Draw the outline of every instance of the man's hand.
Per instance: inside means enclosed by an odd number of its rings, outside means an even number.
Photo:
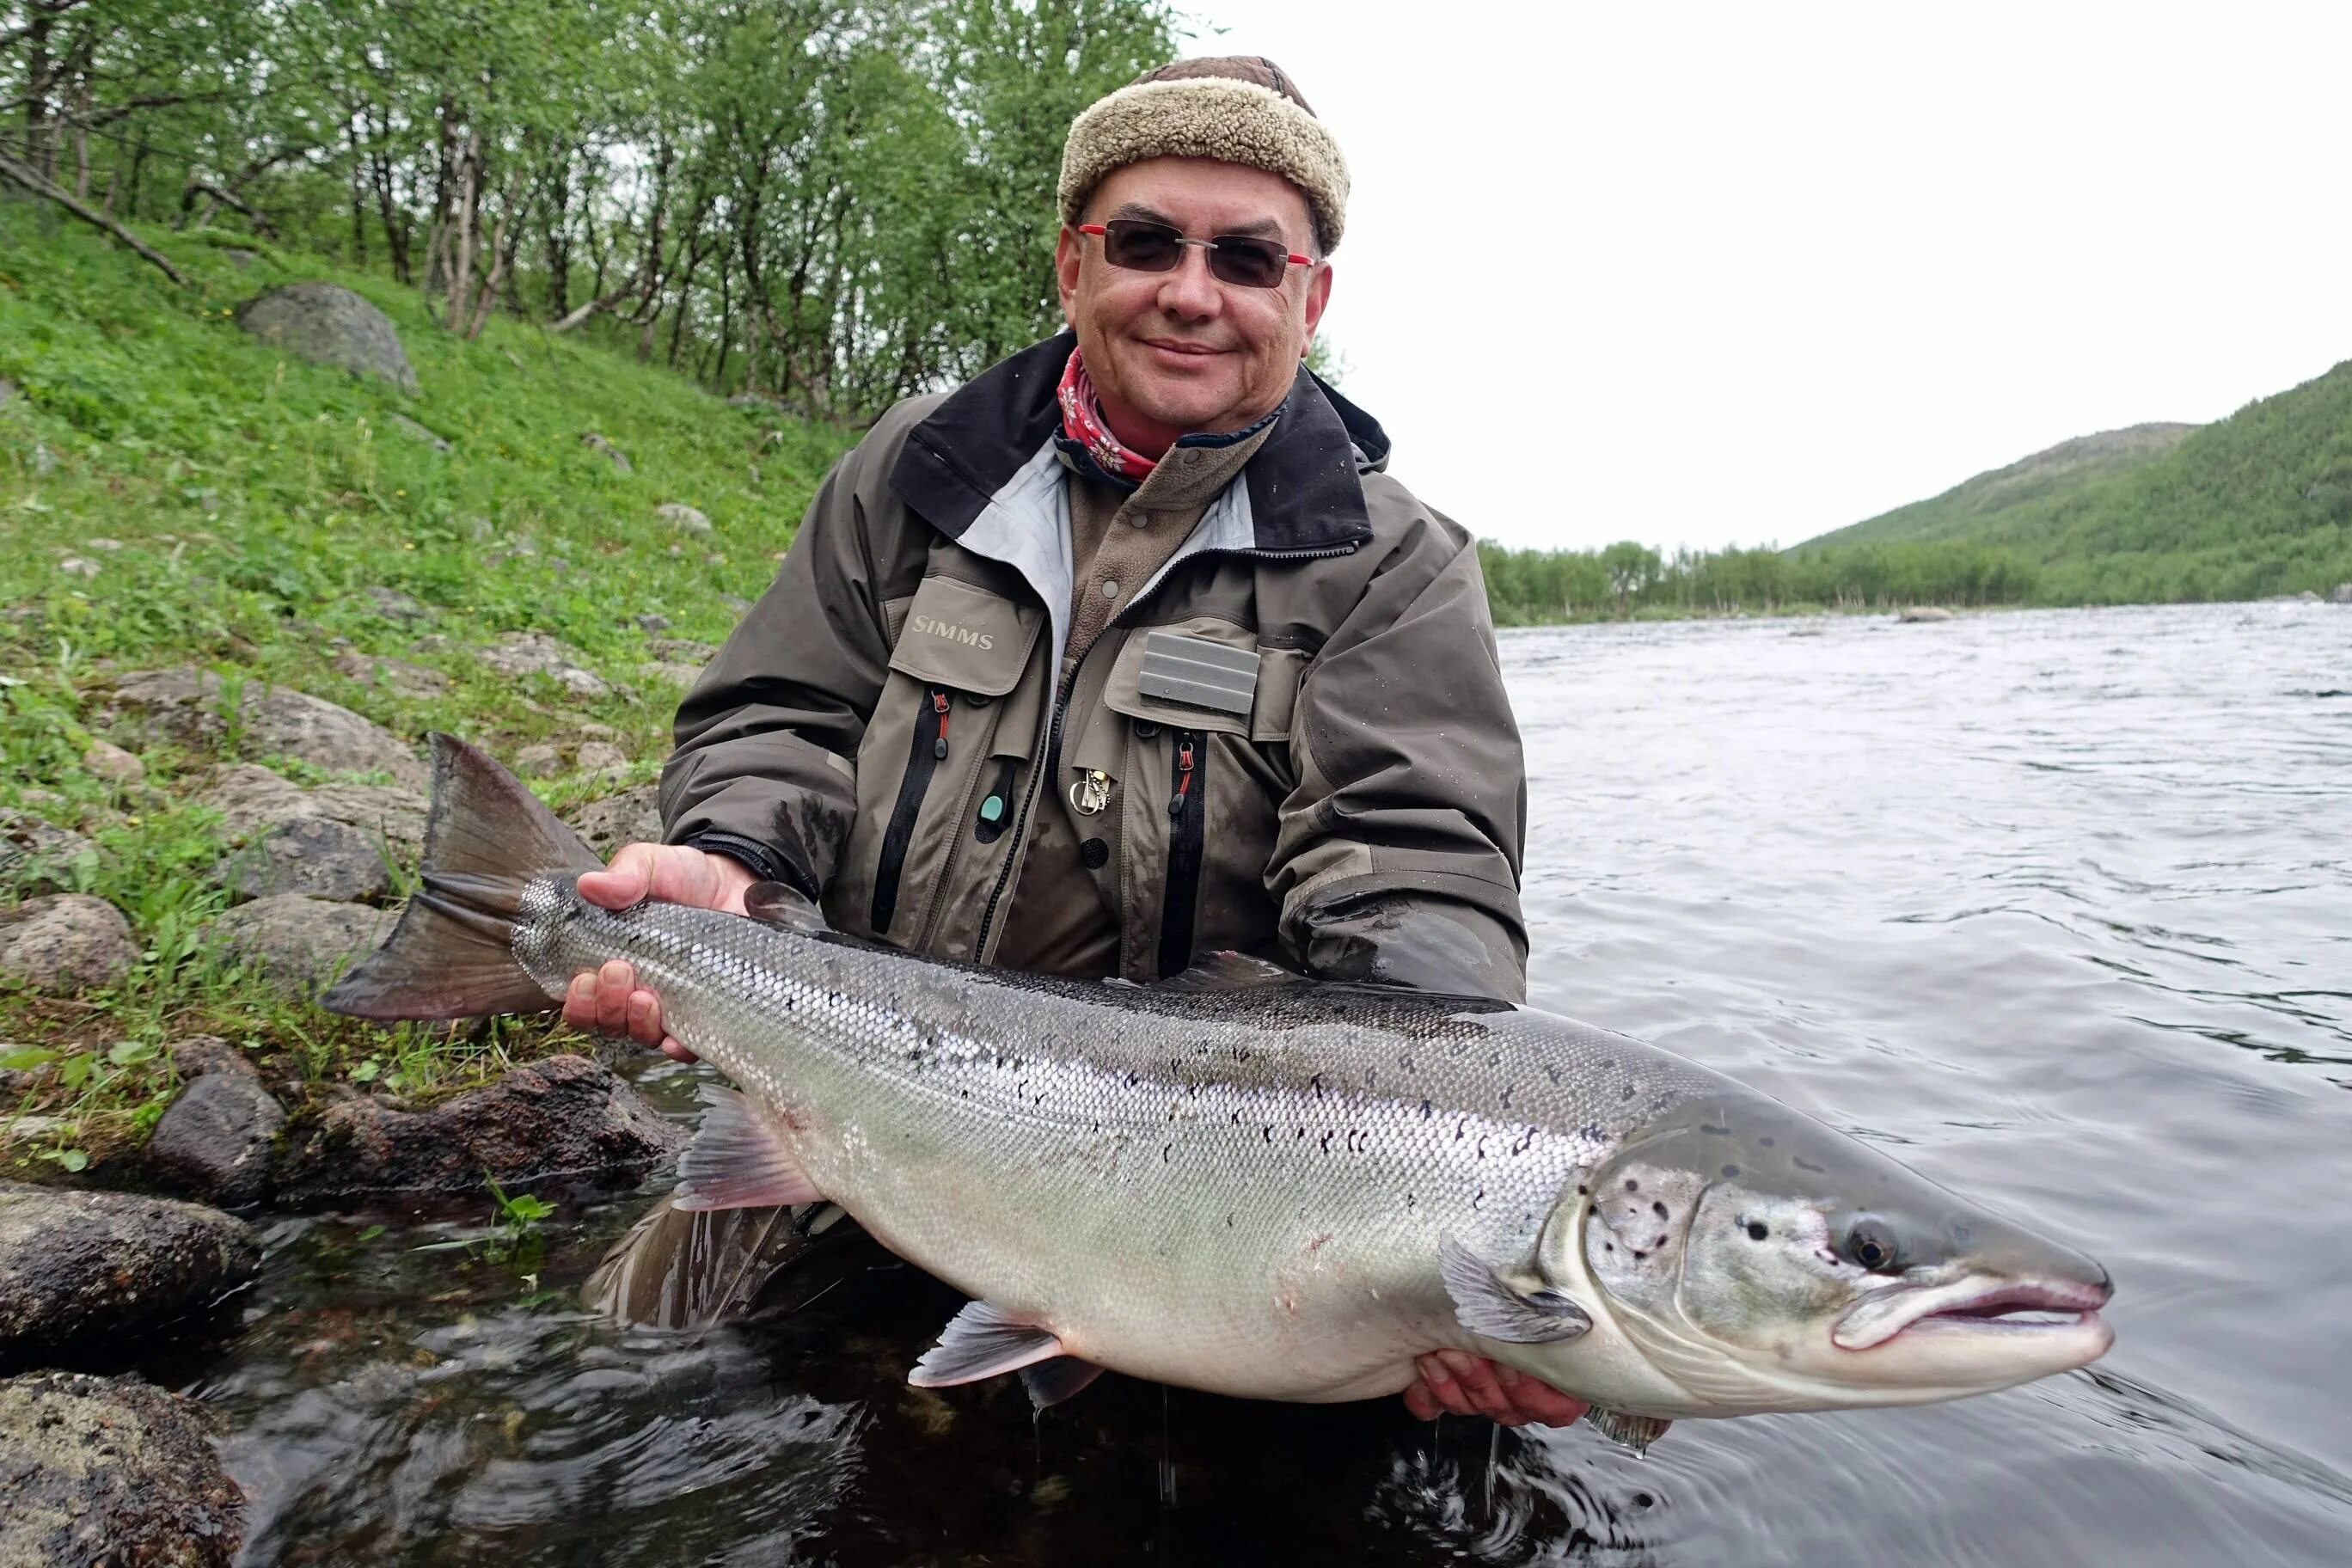
[[[1419,1377],[1403,1396],[1409,1410],[1418,1418],[1433,1421],[1442,1412],[1465,1415],[1485,1415],[1503,1426],[1517,1426],[1532,1423],[1553,1426],[1570,1426],[1588,1413],[1589,1405],[1514,1369],[1466,1352],[1447,1350],[1427,1353],[1415,1359]]]
[[[760,879],[733,858],[684,847],[636,843],[617,851],[604,870],[581,874],[576,884],[582,896],[593,903],[615,911],[648,900],[744,915],[744,892]],[[687,1063],[698,1059],[665,1031],[658,996],[636,984],[633,965],[617,958],[574,977],[566,995],[562,1017],[576,1026],[634,1040]]]

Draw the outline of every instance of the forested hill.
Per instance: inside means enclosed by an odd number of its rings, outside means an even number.
[[[2037,566],[2033,598],[2053,604],[2242,599],[2305,590],[2322,592],[2352,578],[2352,361],[2307,383],[2249,405],[2225,420],[2200,428],[2146,425],[2071,444],[1967,482],[1945,494],[1820,537],[1796,548],[1797,556],[1867,542],[1943,542],[2010,551]]]
[[[2198,426],[2179,423],[2148,423],[2071,439],[2000,468],[1979,474],[1940,494],[1809,540],[1808,546],[1833,546],[1878,540],[1950,538],[1976,532],[2021,506],[2065,495],[2101,479],[2136,469],[2167,456]]]

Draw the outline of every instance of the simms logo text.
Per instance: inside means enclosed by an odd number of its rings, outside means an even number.
[[[993,641],[992,634],[975,632],[968,628],[941,621],[934,617],[918,615],[912,617],[911,623],[915,630],[985,650],[992,648]]]

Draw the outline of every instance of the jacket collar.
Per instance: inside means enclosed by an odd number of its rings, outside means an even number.
[[[1002,361],[955,392],[910,431],[891,475],[891,483],[904,500],[940,531],[959,540],[997,496],[1032,468],[1041,450],[1051,451],[1061,423],[1055,393],[1063,368],[1076,344],[1075,335],[1066,331]],[[1335,552],[1366,543],[1372,535],[1359,471],[1384,466],[1390,442],[1377,422],[1302,367],[1266,440],[1244,468],[1255,549],[1276,554]]]

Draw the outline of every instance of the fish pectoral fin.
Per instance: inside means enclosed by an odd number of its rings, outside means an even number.
[[[952,1386],[1016,1371],[1066,1354],[1057,1337],[1047,1329],[1021,1321],[984,1301],[970,1302],[943,1330],[937,1343],[919,1359],[907,1379],[910,1385],[921,1387]]]
[[[1591,1407],[1585,1419],[1587,1424],[1638,1457],[1644,1455],[1649,1447],[1668,1430],[1673,1422],[1666,1418],[1636,1415],[1596,1405]]]
[[[1308,984],[1307,978],[1267,961],[1235,952],[1221,951],[1199,954],[1190,967],[1151,984],[1149,989],[1179,993],[1242,992]]]
[[[760,881],[747,889],[744,895],[746,915],[752,920],[811,936],[830,930],[819,907],[797,889],[783,882]]]
[[[1526,1290],[1507,1281],[1450,1235],[1439,1237],[1440,1274],[1455,1308],[1457,1321],[1469,1332],[1505,1343],[1552,1343],[1575,1339],[1591,1328],[1591,1318],[1571,1299],[1544,1287]]]
[[[1064,1355],[1022,1367],[1018,1373],[1035,1409],[1041,1410],[1076,1395],[1091,1384],[1106,1369],[1080,1358]]]
[[[795,1154],[739,1090],[712,1089],[704,1094],[708,1108],[698,1131],[681,1159],[674,1207],[686,1212],[752,1207],[780,1207],[822,1202],[824,1197],[803,1170]]]

